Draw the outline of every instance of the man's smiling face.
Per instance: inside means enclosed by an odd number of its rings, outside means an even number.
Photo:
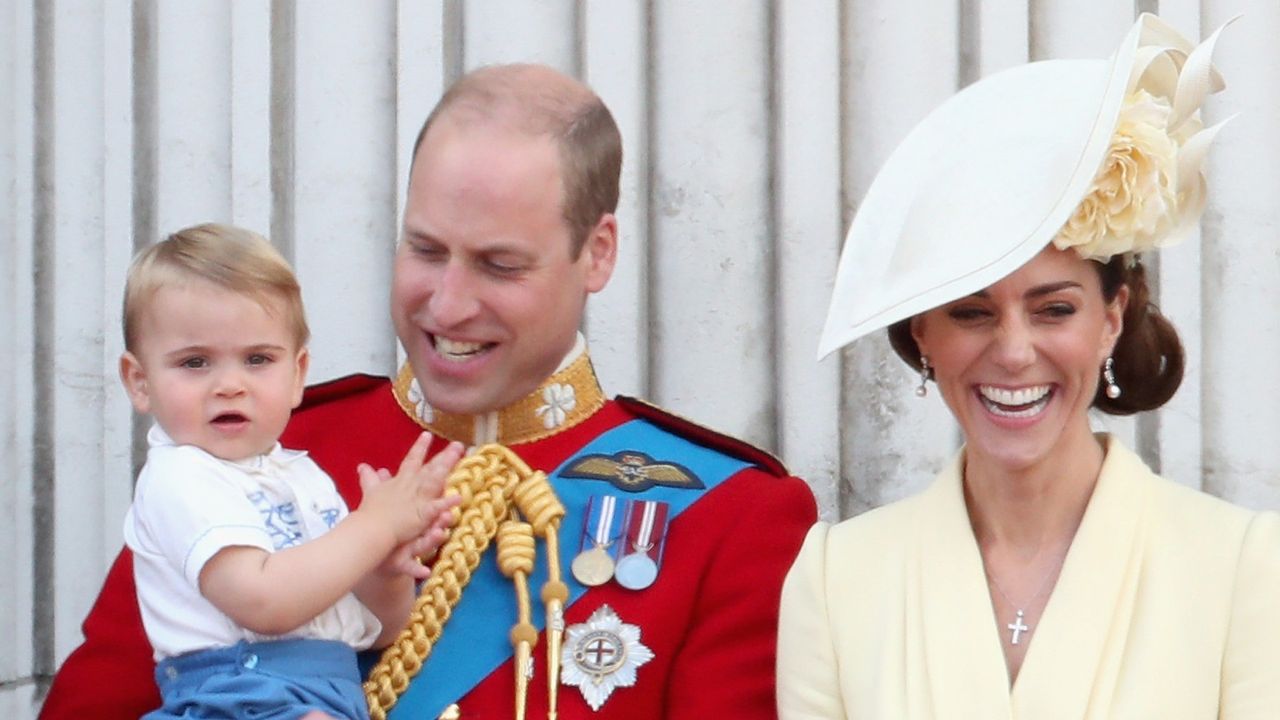
[[[429,404],[449,412],[473,414],[501,409],[531,392],[555,370],[574,344],[588,294],[602,288],[611,274],[614,248],[589,239],[579,256],[573,258],[570,233],[563,214],[564,195],[559,154],[551,137],[529,135],[494,122],[458,122],[445,115],[432,124],[417,151],[408,189],[402,239],[396,251],[391,304],[394,325]],[[613,225],[612,215],[601,221]]]

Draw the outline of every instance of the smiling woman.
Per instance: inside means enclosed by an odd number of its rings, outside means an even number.
[[[1108,300],[1104,297],[1098,273],[1075,253],[1050,247],[1007,277],[988,288],[914,317],[909,323],[921,357],[929,358],[933,376],[966,437],[969,469],[973,473],[988,462],[1010,471],[1031,472],[1037,464],[1054,463],[1098,453],[1085,414],[1097,395],[1099,369],[1110,354],[1122,328],[1121,319],[1129,294],[1125,285]]]
[[[1109,305],[1123,292],[1122,319],[1123,331],[1116,340],[1103,374],[1110,373],[1110,381],[1099,385],[1092,401],[1094,407],[1111,415],[1126,415],[1159,408],[1172,398],[1181,384],[1185,363],[1184,351],[1176,329],[1151,301],[1144,265],[1125,255],[1118,255],[1108,260],[1086,264],[1096,273],[1102,297]],[[915,336],[919,324],[908,318],[894,323],[887,329],[891,345],[900,357],[917,371],[922,371],[922,353]],[[1050,315],[1059,314],[1064,320],[1080,308],[1046,303]],[[1036,295],[1046,295],[1049,288],[1066,289],[1058,285],[1048,285]],[[986,291],[977,291],[975,297],[986,297]]]
[[[895,351],[921,373],[920,396],[933,379],[966,438],[964,447],[924,493],[836,525],[813,528],[783,590],[778,663],[780,715],[784,718],[1082,717],[1247,718],[1275,716],[1280,700],[1280,516],[1246,511],[1160,478],[1114,438],[1091,432],[1089,409],[1120,415],[1158,408],[1173,396],[1185,364],[1177,332],[1150,302],[1140,254],[1184,237],[1203,211],[1205,190],[1200,165],[1217,128],[1203,128],[1197,108],[1222,83],[1210,61],[1217,33],[1197,48],[1153,16],[1143,15],[1110,61],[1039,62],[986,77],[942,105],[917,126],[881,169],[853,221],[842,255],[821,347],[824,354],[886,326]]]

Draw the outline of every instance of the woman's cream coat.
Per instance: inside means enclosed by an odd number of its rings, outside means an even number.
[[[1031,643],[1014,688],[1010,689],[982,563],[963,500],[960,455],[924,493],[830,527],[819,523],[811,531],[783,589],[778,658],[779,706],[782,720],[806,718],[907,719],[941,718],[1037,720],[1095,718],[1209,719],[1280,718],[1280,515],[1247,511],[1160,478],[1118,442],[1110,439],[1100,478],[1042,618],[1029,637]]]

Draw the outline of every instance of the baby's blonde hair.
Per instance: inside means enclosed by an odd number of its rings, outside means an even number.
[[[123,326],[126,349],[136,353],[141,314],[160,287],[182,284],[193,279],[204,280],[233,292],[249,295],[270,312],[272,300],[283,300],[287,323],[298,348],[305,346],[309,336],[299,285],[289,264],[263,236],[245,229],[228,225],[207,223],[180,230],[139,252],[129,267],[124,298]]]

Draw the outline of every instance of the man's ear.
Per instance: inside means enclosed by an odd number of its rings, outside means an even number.
[[[135,410],[140,413],[145,414],[150,413],[150,404],[147,380],[145,371],[139,360],[130,352],[126,351],[122,354],[119,364],[119,373],[123,385]]]
[[[587,264],[585,289],[591,293],[598,292],[607,285],[616,264],[618,241],[618,226],[616,216],[611,213],[605,213],[589,233],[582,249]]]
[[[295,376],[291,407],[296,408],[300,403],[302,399],[306,382],[306,375],[309,368],[309,353],[308,348],[304,347],[299,349],[295,357]]]

